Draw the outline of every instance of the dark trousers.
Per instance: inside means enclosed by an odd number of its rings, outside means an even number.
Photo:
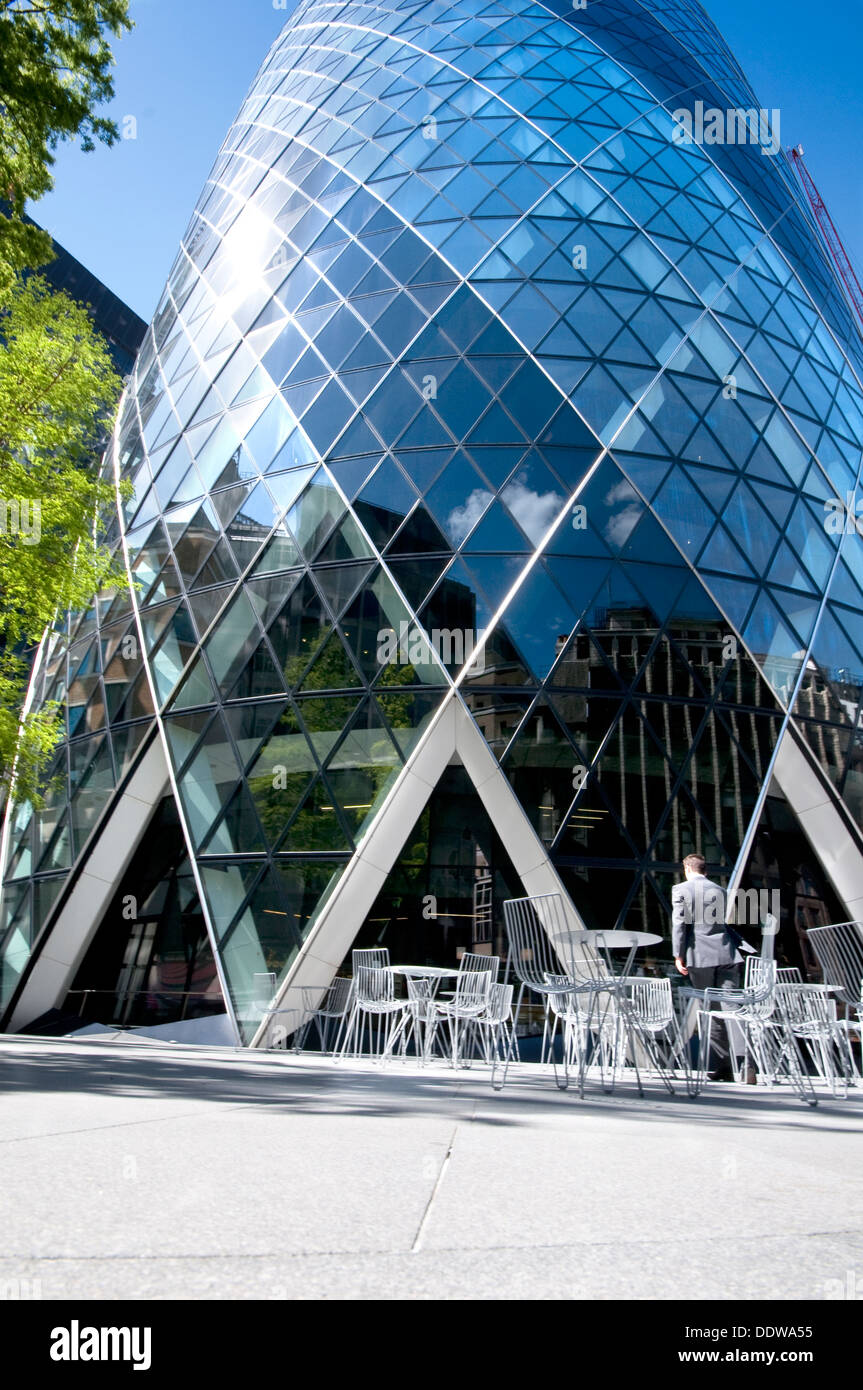
[[[699,990],[710,988],[721,988],[726,984],[732,988],[738,988],[740,984],[740,971],[738,965],[724,965],[711,967],[689,967],[686,983]],[[711,1044],[707,1067],[708,1071],[720,1071],[731,1067],[730,1045],[725,1021],[717,1021],[711,1028]],[[721,1004],[712,1001],[711,1009],[720,1008]]]

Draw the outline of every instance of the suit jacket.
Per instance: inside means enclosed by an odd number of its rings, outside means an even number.
[[[737,934],[725,924],[727,902],[725,890],[701,874],[691,880],[674,886],[672,890],[672,940],[674,956],[682,958],[687,966],[706,968],[740,963],[742,959],[736,947]]]

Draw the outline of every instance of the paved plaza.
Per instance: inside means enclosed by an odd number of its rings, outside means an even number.
[[[608,1097],[594,1083],[583,1101],[555,1090],[549,1069],[524,1064],[513,1069],[505,1093],[493,1094],[486,1071],[335,1065],[317,1057],[152,1044],[6,1037],[0,1043],[0,1138],[3,1241],[0,1280],[7,1295],[94,1299],[510,1299],[824,1299],[849,1286],[863,1290],[863,1090],[808,1110],[787,1091],[717,1084],[696,1102],[649,1084],[643,1100],[629,1084]]]

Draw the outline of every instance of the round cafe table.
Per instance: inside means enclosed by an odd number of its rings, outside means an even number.
[[[391,973],[415,980],[426,980],[430,981],[428,999],[428,1004],[432,1004],[437,997],[441,983],[448,979],[458,979],[459,967],[447,967],[401,964],[396,964],[388,967]],[[412,1008],[414,1027],[417,1033],[416,1046],[423,1065],[427,1059],[427,1030],[429,1023],[428,1009],[419,1004]]]
[[[613,1092],[618,1062],[619,1026],[622,1017],[625,1021],[626,1030],[623,1035],[623,1045],[626,1049],[628,1033],[640,1041],[647,1058],[657,1070],[667,1090],[673,1094],[673,1086],[671,1076],[658,1054],[654,1040],[627,1001],[626,987],[636,952],[642,947],[660,944],[664,938],[654,933],[624,929],[584,929],[556,934],[552,939],[582,946],[589,946],[594,951],[594,966],[598,964],[597,957],[603,958],[608,972],[608,998],[599,1017],[601,1029],[616,996],[618,1013],[615,1021],[611,1068],[611,1089]],[[627,955],[622,970],[615,972],[611,959],[611,951],[626,951]],[[637,1059],[635,1065],[639,1094],[643,1094]]]
[[[428,979],[434,982],[432,993],[434,997],[440,984],[444,979],[457,978],[459,973],[458,967],[446,967],[400,964],[395,964],[388,967],[391,973],[398,975],[420,979]]]
[[[610,973],[614,973],[609,952],[627,950],[628,954],[620,975],[625,978],[630,974],[635,955],[640,948],[651,945],[661,944],[663,939],[660,935],[643,931],[623,929],[589,929],[591,930],[573,931],[561,935],[573,942],[587,944],[604,954]]]

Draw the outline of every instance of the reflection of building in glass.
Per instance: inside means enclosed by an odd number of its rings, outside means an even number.
[[[424,960],[500,939],[502,897],[566,888],[587,924],[667,928],[670,886],[686,853],[699,849],[725,881],[783,891],[780,949],[797,959],[797,931],[810,921],[862,915],[860,679],[863,666],[863,541],[824,529],[824,502],[855,488],[863,441],[860,341],[786,162],[751,147],[674,146],[667,84],[719,109],[755,101],[713,26],[689,1],[590,7],[416,10],[348,5],[336,16],[306,0],[272,49],[208,181],[135,368],[112,448],[134,491],[121,523],[136,595],[99,597],[70,624],[68,650],[47,652],[34,696],[70,698],[58,789],[43,812],[16,806],[8,821],[2,984],[6,1026],[19,1027],[114,975],[112,1009],[123,1009],[161,941],[203,928],[229,1015],[247,1043],[261,1037],[260,981],[275,973],[282,1007],[300,1009],[358,941]],[[185,886],[168,914],[141,905],[135,924],[117,919],[116,894],[169,799],[182,832],[162,879]],[[403,627],[487,631],[482,670],[381,660],[377,634]]]

